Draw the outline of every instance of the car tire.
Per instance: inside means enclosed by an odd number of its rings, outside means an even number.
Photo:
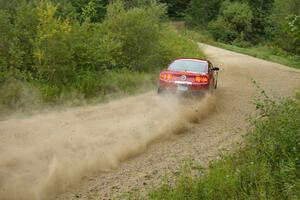
[[[216,80],[214,87],[214,89],[217,89],[218,81]]]

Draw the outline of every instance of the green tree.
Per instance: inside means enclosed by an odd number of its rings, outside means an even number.
[[[268,38],[267,31],[269,26],[271,25],[270,18],[269,18],[273,8],[274,2],[274,0],[236,0],[236,2],[245,3],[249,5],[252,11],[254,17],[253,18],[251,22],[252,30],[250,37],[251,35],[251,42],[255,44],[264,41],[264,39]]]
[[[106,13],[106,7],[109,1],[107,0],[69,0],[72,5],[75,9],[78,15],[77,14],[78,20],[80,20],[82,22],[88,18],[92,22],[98,22],[102,21]]]
[[[76,20],[80,18],[80,14],[82,13],[77,13],[77,12],[76,8],[75,8],[70,0],[51,0],[51,1],[57,8],[56,12],[56,16],[58,16],[64,19],[68,19],[76,22]]]
[[[251,21],[252,21],[254,17],[250,7],[245,3],[225,1],[222,5],[222,12],[220,16],[219,16],[217,20],[210,23],[209,28],[215,39],[223,41],[228,42],[240,41],[249,40],[249,36],[252,31]]]
[[[270,17],[271,23],[270,30],[269,28],[268,33],[271,37],[270,41],[271,40],[274,44],[283,49],[290,52],[294,53],[299,54],[299,37],[297,33],[298,28],[297,27],[298,16],[300,16],[300,2],[296,0],[275,0],[274,7],[272,13]]]
[[[19,4],[19,5],[16,10],[17,10],[17,13],[15,17],[15,34],[17,38],[18,43],[18,47],[21,52],[22,66],[20,66],[22,71],[23,70],[32,72],[34,70],[33,67],[34,63],[33,62],[33,53],[34,43],[37,33],[37,29],[39,21],[38,20],[37,10],[35,8],[33,3],[28,3],[24,1]]]
[[[0,10],[6,11],[9,14],[15,14],[16,12],[16,8],[17,8],[20,1],[21,0],[0,0]]]
[[[34,54],[34,60],[35,66],[42,78],[51,83],[56,84],[66,84],[68,79],[68,71],[72,70],[74,64],[72,60],[72,53],[70,50],[70,42],[69,38],[71,29],[71,26],[68,21],[55,18],[56,7],[52,3],[47,3],[41,2],[37,8],[38,14],[38,18],[39,24],[37,28],[37,36],[35,41]]]
[[[162,0],[159,2],[164,3],[167,5],[167,12],[169,17],[174,18],[183,18],[185,16],[185,12],[190,2],[190,0]]]
[[[1,78],[2,76],[2,81],[4,80],[5,72],[14,72],[21,69],[23,64],[22,60],[22,56],[25,55],[20,46],[20,42],[18,37],[17,36],[17,32],[15,27],[8,13],[4,12],[5,11],[0,11],[0,24],[1,28],[0,35],[0,70],[2,73]]]
[[[220,8],[222,1],[223,0],[212,0],[208,1],[204,0],[191,0],[187,8],[186,13],[186,19],[188,23],[189,24],[193,26],[201,26],[199,27],[207,26],[209,22],[217,18]]]
[[[234,3],[226,2],[224,4],[223,13],[222,13],[225,20],[231,24],[233,25],[234,30],[240,33],[247,33],[251,32],[252,27],[251,26],[251,21],[252,21],[254,17],[250,8],[247,4],[243,3],[233,2]]]
[[[286,41],[285,46],[283,46],[285,49],[298,55],[300,55],[300,15],[295,15],[287,18],[284,31],[285,30],[287,37]]]
[[[2,83],[4,80],[4,73],[9,69],[10,65],[11,57],[10,52],[11,44],[14,38],[14,28],[9,18],[9,16],[6,12],[2,11],[0,11],[0,28],[1,26],[0,33],[0,70],[2,74]],[[0,81],[1,83],[1,79]]]

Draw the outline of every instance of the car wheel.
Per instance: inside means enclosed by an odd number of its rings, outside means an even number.
[[[214,79],[215,83],[214,84],[214,89],[216,89],[218,84],[218,73],[216,72]]]
[[[214,86],[214,90],[215,88],[216,90],[218,83],[217,79]]]

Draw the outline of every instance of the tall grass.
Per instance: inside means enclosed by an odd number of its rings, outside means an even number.
[[[300,199],[300,93],[298,93],[295,98],[290,98],[277,102],[270,100],[265,94],[263,99],[256,101],[256,105],[259,111],[259,115],[251,121],[255,127],[252,131],[248,133],[245,139],[245,144],[234,153],[229,155],[225,155],[219,160],[213,161],[206,171],[199,167],[198,170],[192,170],[191,165],[186,166],[177,180],[174,184],[165,183],[148,194],[148,199],[171,199],[169,200],[198,199],[212,200],[233,199],[245,200],[254,199],[263,199],[278,200],[291,199],[296,200]]]

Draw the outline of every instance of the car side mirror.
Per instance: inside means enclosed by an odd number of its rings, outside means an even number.
[[[221,70],[218,68],[220,67],[213,67],[212,70],[217,71]]]

